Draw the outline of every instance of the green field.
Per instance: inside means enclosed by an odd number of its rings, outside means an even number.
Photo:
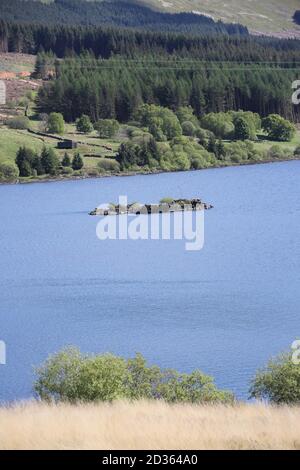
[[[67,152],[71,157],[75,152],[79,152],[84,158],[84,168],[89,171],[97,168],[97,164],[100,157],[108,157],[113,159],[121,142],[121,138],[117,137],[113,140],[101,139],[97,137],[97,133],[93,132],[87,136],[76,132],[75,125],[66,124],[66,133],[62,137],[79,142],[77,150],[68,150]],[[25,146],[31,148],[39,153],[44,146],[51,147],[55,149],[61,159],[66,151],[56,149],[57,144],[57,140],[51,138],[36,136],[25,130],[14,130],[4,126],[0,128],[0,163],[9,162],[14,162],[18,150],[21,146]],[[37,131],[39,122],[35,121],[31,121],[31,128]],[[105,149],[104,146],[112,147],[112,150]]]

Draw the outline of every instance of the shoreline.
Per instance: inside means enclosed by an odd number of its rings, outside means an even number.
[[[9,186],[16,185],[44,183],[48,183],[72,181],[91,179],[98,179],[116,177],[129,177],[142,175],[143,176],[148,176],[152,175],[192,172],[207,170],[220,169],[235,167],[249,166],[276,163],[281,163],[295,161],[300,161],[300,156],[293,156],[289,158],[279,159],[271,159],[260,161],[254,161],[238,163],[232,163],[228,165],[222,165],[222,164],[205,168],[197,169],[179,170],[165,171],[167,170],[138,171],[101,174],[97,175],[90,175],[86,174],[81,176],[63,176],[63,175],[41,179],[27,179],[17,180],[12,182],[8,181],[0,181],[0,186],[9,185]]]

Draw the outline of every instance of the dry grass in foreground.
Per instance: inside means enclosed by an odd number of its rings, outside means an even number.
[[[167,405],[163,403],[154,403],[140,402],[133,404],[121,402],[110,405],[106,404],[73,406],[69,405],[48,406],[36,403],[19,404],[12,407],[0,408],[0,449],[123,449],[152,449],[156,450],[183,449],[300,449],[300,408],[276,408],[260,405],[240,405],[233,407],[217,406]]]

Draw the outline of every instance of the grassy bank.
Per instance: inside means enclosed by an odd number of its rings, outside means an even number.
[[[137,168],[130,170],[118,172],[112,171],[105,171],[99,172],[98,163],[105,158],[114,160],[116,156],[120,144],[129,140],[126,134],[126,125],[121,126],[117,135],[111,139],[100,139],[95,130],[88,135],[77,132],[74,124],[67,124],[63,137],[77,142],[77,149],[67,151],[72,159],[77,151],[83,156],[84,166],[80,173],[77,172],[69,174],[63,174],[52,177],[47,175],[33,177],[19,178],[17,182],[24,183],[54,181],[59,181],[69,179],[79,179],[91,177],[124,176],[129,176],[139,174],[155,174],[167,171],[162,169]],[[44,146],[53,148],[58,156],[60,160],[62,160],[66,150],[57,150],[57,140],[47,136],[42,137],[28,132],[27,130],[19,130],[13,129],[3,126],[0,130],[0,163],[14,163],[18,149],[22,146],[30,148],[39,154]],[[216,165],[210,166],[217,168],[229,166],[234,166],[285,161],[293,160],[299,158],[294,156],[294,151],[300,144],[300,132],[299,129],[291,142],[276,142],[268,140],[263,134],[259,135],[257,140],[254,144],[254,148],[259,151],[266,152],[275,146],[285,152],[283,156],[267,157],[258,161],[247,160],[238,162],[217,160]],[[34,131],[38,131],[38,121],[31,120],[31,127]],[[230,145],[230,141],[224,141],[225,148]],[[10,181],[1,180],[0,184],[8,183]]]
[[[260,405],[238,405],[233,407],[184,405],[167,405],[163,403],[138,402],[134,404],[120,402],[112,405],[103,404],[74,406],[68,405],[51,406],[37,403],[19,404],[9,408],[0,407],[0,449],[161,449],[294,449],[300,449],[300,408],[283,407],[279,408]]]

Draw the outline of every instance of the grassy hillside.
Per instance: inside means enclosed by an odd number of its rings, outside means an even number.
[[[73,406],[69,405],[50,406],[36,403],[21,404],[8,408],[0,408],[0,449],[156,449],[182,449],[300,449],[300,408],[276,408],[260,405],[238,405],[234,407],[183,405],[167,405],[163,403],[138,402],[133,404],[119,402],[111,405],[103,404]]]
[[[152,8],[167,12],[188,12],[192,11],[202,13],[213,16],[216,19],[220,19],[226,22],[237,22],[246,25],[253,31],[269,33],[284,33],[288,31],[294,31],[300,35],[300,27],[295,24],[292,19],[294,13],[300,6],[300,0],[268,0],[264,1],[258,0],[232,0],[225,2],[222,0],[133,0],[131,2],[152,7]],[[51,0],[42,0],[46,3],[51,3]]]
[[[83,135],[76,132],[75,125],[67,125],[64,137],[79,142],[77,150],[68,150],[68,154],[72,157],[76,152],[80,152],[84,157],[84,170],[89,171],[96,170],[98,161],[100,157],[114,157],[120,144],[123,139],[116,137],[116,139],[108,141],[97,137],[96,131],[88,135]],[[54,148],[61,160],[66,150],[57,150],[57,140],[50,138],[37,136],[32,134],[25,130],[17,130],[8,128],[4,126],[0,129],[0,163],[9,162],[14,162],[18,150],[22,145],[32,149],[39,154],[44,146]],[[31,125],[32,130],[38,130],[38,123],[32,120]],[[106,146],[111,148],[112,150],[105,149]]]
[[[232,0],[225,2],[222,0],[136,0],[140,3],[144,4],[167,11],[191,11],[204,13],[212,16],[216,19],[220,19],[227,22],[230,21],[238,22],[247,26],[254,31],[259,31],[268,33],[281,32],[292,30],[297,30],[300,36],[300,28],[293,23],[292,17],[294,13],[299,7],[300,3],[299,0],[271,0],[262,1],[260,0]]]

